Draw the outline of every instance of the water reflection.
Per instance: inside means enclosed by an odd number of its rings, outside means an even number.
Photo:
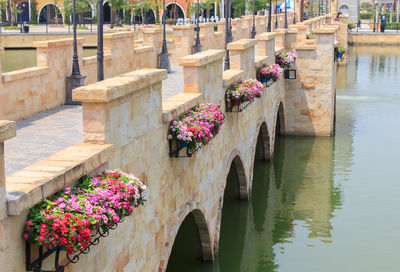
[[[291,137],[278,137],[272,162],[255,161],[252,197],[250,202],[238,201],[235,196],[227,189],[223,211],[219,255],[212,265],[194,261],[190,267],[180,264],[169,267],[169,271],[196,271],[229,272],[233,271],[254,272],[284,271],[291,272],[354,272],[397,271],[400,266],[400,197],[400,184],[398,180],[398,155],[400,151],[400,130],[397,124],[400,116],[400,95],[398,86],[400,58],[400,48],[350,47],[347,67],[341,66],[337,72],[337,98],[335,136],[331,138]]]

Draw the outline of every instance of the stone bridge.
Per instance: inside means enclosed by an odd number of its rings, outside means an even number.
[[[73,95],[74,99],[82,102],[83,129],[84,143],[73,146],[7,177],[4,183],[4,175],[0,170],[0,234],[0,261],[6,271],[25,271],[24,243],[21,237],[22,227],[29,208],[66,186],[72,184],[84,174],[94,174],[106,169],[120,168],[136,175],[146,183],[150,193],[148,202],[96,246],[76,264],[68,266],[67,271],[165,271],[176,235],[186,216],[193,215],[197,226],[202,259],[210,262],[217,256],[225,186],[228,174],[233,173],[237,178],[237,197],[247,200],[251,195],[255,155],[267,160],[273,156],[275,139],[278,134],[330,136],[333,131],[336,64],[333,57],[335,45],[342,35],[347,35],[343,28],[330,20],[313,29],[315,40],[306,40],[307,26],[303,24],[275,33],[261,33],[254,40],[242,39],[228,45],[231,59],[231,69],[223,72],[223,62],[226,52],[222,50],[210,50],[180,58],[179,63],[184,69],[184,92],[167,99],[162,100],[163,80],[167,77],[166,70],[144,69],[124,74],[74,90]],[[264,90],[263,95],[242,112],[224,112],[226,118],[219,134],[191,158],[170,158],[167,136],[170,122],[199,103],[221,104],[225,110],[224,96],[226,88],[242,79],[255,78],[256,68],[264,63],[274,63],[276,53],[287,50],[296,52],[298,56],[296,64],[297,78],[293,80],[282,78]],[[15,135],[15,124],[3,121],[0,125],[1,157],[3,161],[4,141]],[[53,261],[49,259],[48,267],[52,266]],[[4,162],[0,161],[1,166],[4,172]]]

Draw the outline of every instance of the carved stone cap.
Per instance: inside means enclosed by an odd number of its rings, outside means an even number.
[[[72,46],[73,44],[73,39],[71,38],[65,38],[67,39],[63,39],[44,41],[38,41],[33,43],[33,46],[37,48],[54,48],[59,47]],[[84,38],[77,38],[77,43],[79,44],[83,44],[85,40]]]
[[[313,30],[313,34],[331,34],[335,33],[336,30],[331,28],[324,28],[320,29],[317,29]]]
[[[126,32],[120,32],[110,33],[104,34],[104,39],[119,39],[129,37],[133,37],[134,35],[134,33],[132,32],[128,32],[124,31]]]
[[[249,48],[254,47],[257,43],[257,41],[253,39],[242,39],[228,44],[228,50],[235,50],[240,51],[245,50]]]
[[[265,41],[274,39],[276,37],[276,33],[269,32],[266,32],[256,35],[256,40],[261,41]]]
[[[242,80],[243,74],[243,70],[225,70],[223,74],[223,86],[226,88],[233,84],[238,82],[238,81]]]
[[[339,15],[339,18],[349,18],[349,15],[347,14],[343,14]]]
[[[198,67],[203,66],[216,61],[224,58],[226,54],[225,50],[209,50],[187,56],[179,59],[179,65],[181,66],[194,67]]]
[[[190,30],[195,28],[195,25],[191,25],[193,24],[189,25],[176,25],[172,26],[172,29],[175,30],[186,30],[186,29]]]
[[[306,30],[307,28],[308,27],[304,24],[294,24],[296,25],[291,25],[290,24],[289,29],[297,29]]]
[[[286,29],[277,29],[273,31],[279,35],[282,35],[288,33],[288,30]]]
[[[3,142],[16,136],[16,126],[14,121],[2,120],[0,120],[0,142]]]
[[[90,103],[103,102],[109,102],[150,86],[167,78],[167,70],[159,69],[142,69],[140,70],[124,74],[119,76],[78,88],[73,90],[73,100]]]

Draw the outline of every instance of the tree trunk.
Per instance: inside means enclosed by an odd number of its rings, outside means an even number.
[[[399,10],[400,0],[397,1],[396,10],[396,22],[398,25],[399,21]]]

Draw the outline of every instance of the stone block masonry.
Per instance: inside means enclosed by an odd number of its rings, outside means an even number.
[[[180,58],[179,62],[184,72],[184,92],[162,100],[163,82],[167,75],[165,70],[150,68],[127,72],[74,90],[73,99],[82,102],[82,110],[84,143],[71,147],[5,178],[6,198],[0,198],[8,207],[4,219],[0,221],[0,261],[6,271],[24,271],[24,244],[21,238],[21,230],[29,208],[64,186],[69,185],[83,175],[98,172],[106,168],[120,168],[137,176],[146,183],[150,192],[148,202],[96,246],[86,255],[81,255],[79,263],[68,266],[68,271],[165,271],[174,241],[181,224],[188,214],[193,214],[200,236],[200,245],[203,260],[214,260],[218,250],[224,191],[231,165],[235,164],[238,176],[237,186],[240,198],[249,199],[252,190],[253,168],[257,142],[261,137],[264,159],[273,157],[276,127],[280,127],[280,133],[302,135],[321,135],[328,136],[332,133],[335,78],[333,56],[336,29],[314,28],[315,40],[310,43],[295,30],[285,31],[277,49],[276,33],[260,34],[256,40],[243,39],[229,44],[230,50],[234,53],[232,70],[223,71],[224,50],[209,50]],[[282,78],[264,90],[263,94],[241,113],[224,112],[225,119],[220,132],[206,146],[189,158],[170,158],[167,136],[171,120],[177,118],[198,103],[220,103],[225,110],[225,87],[242,80],[254,78],[257,65],[274,62],[275,53],[287,50],[296,51],[298,55],[296,67],[298,78],[293,80]],[[8,136],[1,138],[2,124],[0,122],[0,140],[12,136],[12,122],[4,122]],[[44,265],[51,267],[54,261],[48,259]],[[114,37],[123,39],[131,37],[120,34]]]

